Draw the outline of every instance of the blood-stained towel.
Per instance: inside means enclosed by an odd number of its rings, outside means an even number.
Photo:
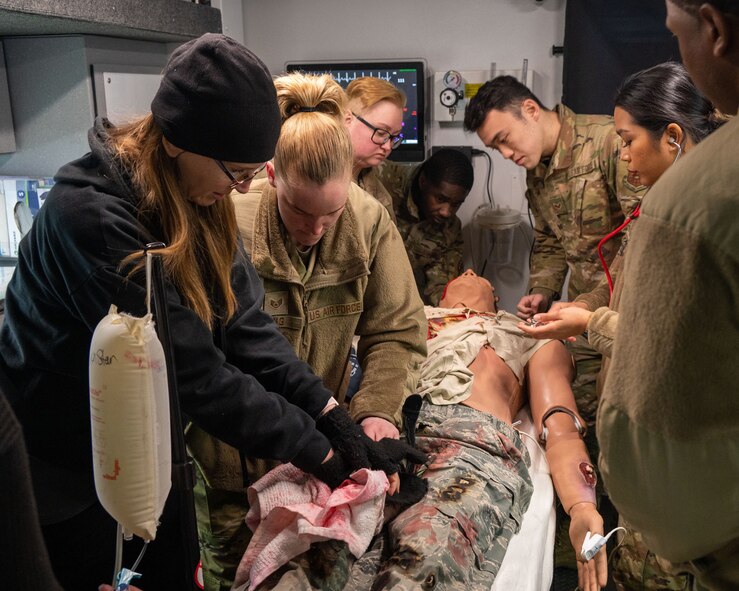
[[[358,558],[365,552],[372,538],[382,527],[385,495],[389,485],[385,472],[360,469],[333,492],[325,483],[290,464],[282,464],[267,474],[247,490],[250,507],[246,520],[254,535],[237,569],[234,589],[245,585],[250,591],[282,565],[309,548],[312,543],[332,539],[345,541],[350,551]]]

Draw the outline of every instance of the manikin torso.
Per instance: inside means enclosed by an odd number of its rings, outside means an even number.
[[[486,412],[510,424],[518,412],[524,404],[524,392],[515,375],[505,362],[499,357],[491,346],[485,345],[481,349],[474,361],[468,366],[474,375],[471,396],[461,403],[473,408]]]

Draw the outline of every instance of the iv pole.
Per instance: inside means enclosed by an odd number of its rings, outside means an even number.
[[[186,452],[176,376],[176,370],[169,324],[162,258],[160,254],[151,253],[152,265],[152,290],[154,294],[155,311],[154,315],[156,331],[163,348],[166,361],[170,408],[170,417],[172,452],[172,477],[173,491],[177,490],[177,513],[180,517],[182,550],[186,568],[183,573],[182,590],[196,589],[195,578],[196,569],[200,559],[193,490],[195,480],[194,467]],[[163,242],[147,243],[144,253],[166,247]]]

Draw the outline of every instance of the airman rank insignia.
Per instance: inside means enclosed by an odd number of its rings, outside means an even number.
[[[288,313],[288,291],[278,291],[276,292],[269,292],[265,294],[263,309],[271,315],[284,315]]]

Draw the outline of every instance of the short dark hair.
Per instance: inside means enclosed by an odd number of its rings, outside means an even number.
[[[695,15],[702,4],[710,4],[721,12],[728,14],[739,15],[739,3],[735,0],[668,0],[672,3],[686,11]]]
[[[724,119],[715,109],[711,102],[703,96],[693,83],[684,67],[677,62],[665,62],[633,74],[623,82],[615,97],[615,106],[624,109],[638,125],[650,131],[655,138],[659,138],[670,123],[677,123],[695,143],[699,142],[723,123]]]
[[[524,100],[530,99],[536,102],[541,108],[545,108],[541,101],[531,92],[529,88],[514,77],[505,75],[496,77],[482,85],[475,96],[471,99],[465,110],[464,126],[465,130],[473,132],[481,127],[489,111],[494,110],[510,112],[520,117],[520,107]]]
[[[425,178],[433,185],[438,187],[442,181],[462,187],[467,191],[471,190],[474,182],[474,172],[470,159],[462,151],[452,148],[442,148],[435,152],[420,165],[417,175],[423,173]]]

